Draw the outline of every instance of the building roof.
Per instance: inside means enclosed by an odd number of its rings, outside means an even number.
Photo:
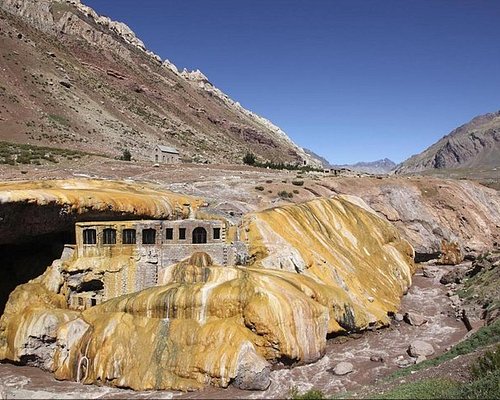
[[[157,145],[161,152],[170,153],[179,154],[179,152],[176,148],[172,147],[170,147],[162,145]]]

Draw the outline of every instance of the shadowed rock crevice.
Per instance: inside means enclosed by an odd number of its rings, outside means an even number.
[[[74,243],[74,232],[70,231],[61,231],[25,238],[19,237],[20,242],[0,245],[0,315],[3,313],[5,305],[11,292],[19,285],[27,282],[41,275],[52,262],[60,257],[65,243]]]

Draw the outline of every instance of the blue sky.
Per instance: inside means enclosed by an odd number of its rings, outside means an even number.
[[[374,160],[387,157],[397,162],[423,150],[456,127],[475,116],[500,109],[500,1],[420,0],[367,0],[363,1],[311,0],[141,0],[106,1],[102,0],[82,0],[98,12],[128,24],[151,50],[182,68],[199,69],[218,87],[247,108],[269,119],[282,128],[297,143],[324,156],[333,163],[348,163]]]

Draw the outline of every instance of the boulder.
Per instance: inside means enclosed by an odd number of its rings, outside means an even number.
[[[339,362],[341,363],[337,364],[333,370],[333,373],[340,376],[345,375],[349,373],[353,372],[354,368],[352,363],[346,362]]]
[[[443,275],[440,280],[440,283],[445,285],[450,284],[457,283],[455,284],[461,283],[463,279],[465,276],[465,270],[461,268],[456,268],[451,271]]]
[[[418,356],[416,359],[415,364],[418,364],[428,359],[427,358],[426,356]]]
[[[442,240],[441,245],[441,255],[437,262],[438,264],[449,265],[456,265],[461,263],[464,258],[459,244],[455,242],[447,242],[446,240]]]
[[[413,326],[420,326],[428,321],[423,317],[423,315],[411,312],[408,312],[404,314],[404,321]]]
[[[453,305],[459,305],[460,303],[460,299],[458,295],[456,294],[453,295],[449,297],[449,298]]]
[[[423,274],[423,276],[429,278],[435,278],[438,273],[439,271],[440,270],[432,266],[425,266],[422,268]]]
[[[402,314],[398,313],[396,313],[394,317],[395,321],[400,322],[402,322],[404,320],[404,316]]]
[[[380,355],[375,354],[370,357],[370,361],[377,362],[384,362],[385,360],[383,356],[381,355]]]
[[[414,340],[410,345],[408,349],[408,352],[410,356],[415,357],[423,356],[425,357],[434,354],[434,350],[431,344],[428,343],[424,341],[418,340]]]
[[[245,390],[266,390],[269,386],[271,382],[270,377],[270,364],[253,351],[247,351],[243,356],[238,366],[237,374],[233,382],[233,386]]]

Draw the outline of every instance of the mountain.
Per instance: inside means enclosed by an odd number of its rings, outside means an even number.
[[[307,148],[304,148],[304,151],[313,158],[321,162],[321,166],[324,168],[329,168],[331,164],[330,163],[327,159],[322,156],[319,155],[311,150]]]
[[[240,163],[244,154],[251,151],[261,160],[319,165],[319,161],[308,155],[279,128],[266,119],[244,108],[213,85],[201,71],[179,71],[174,64],[152,53],[127,25],[100,15],[77,0],[0,0],[0,55],[2,71],[0,75],[0,138],[7,141],[70,148],[114,156],[121,155],[124,149],[129,149],[135,159],[151,159],[152,148],[157,144],[177,147],[185,160]]]
[[[396,173],[413,173],[436,169],[492,169],[500,166],[500,111],[475,117],[469,122],[457,128],[421,153],[411,157],[396,168]]]
[[[396,163],[391,160],[387,158],[371,162],[359,162],[354,164],[350,164],[336,165],[331,167],[338,168],[347,168],[358,172],[362,172],[376,174],[385,174],[390,172],[396,167]]]

